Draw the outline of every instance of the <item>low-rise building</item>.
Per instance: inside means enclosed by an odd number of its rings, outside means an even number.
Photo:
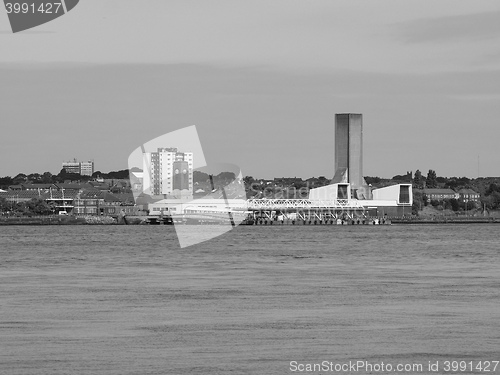
[[[122,214],[137,214],[139,207],[135,206],[133,202],[133,196],[130,194],[120,194],[116,195],[103,191],[86,191],[79,194],[74,201],[74,208],[73,213],[76,215],[110,215],[112,216]]]
[[[479,202],[480,200],[480,194],[477,192],[471,189],[462,189],[458,191],[459,196],[459,200],[462,202],[471,202],[469,201],[475,202]]]
[[[0,197],[4,198],[7,202],[18,203],[27,202],[33,199],[45,199],[46,194],[38,191],[26,190],[11,190],[4,192],[0,193]]]
[[[58,188],[55,184],[51,183],[45,183],[47,184],[39,183],[26,183],[20,185],[22,190],[29,191],[35,191],[48,192],[52,189],[58,190]]]
[[[453,190],[451,189],[426,188],[422,191],[425,196],[427,196],[428,200],[431,201],[431,200],[442,201],[446,199],[459,199],[459,194]]]
[[[54,207],[55,213],[61,212],[72,213],[74,208],[74,200],[78,192],[72,191],[66,191],[62,190],[58,191],[51,190],[47,193],[44,193],[43,198],[48,204]]]

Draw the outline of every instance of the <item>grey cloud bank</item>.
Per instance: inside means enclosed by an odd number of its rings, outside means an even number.
[[[422,19],[397,24],[396,26],[402,31],[401,35],[404,40],[410,43],[447,42],[474,41],[485,39],[500,39],[500,11],[490,11],[479,13]]]
[[[208,162],[224,161],[237,163],[247,174],[261,177],[284,176],[333,176],[333,122],[335,112],[363,112],[365,127],[365,175],[392,176],[409,170],[433,168],[441,175],[466,175],[473,178],[477,173],[477,155],[481,156],[481,175],[497,175],[498,156],[497,149],[499,108],[498,103],[500,70],[459,72],[411,75],[359,72],[342,70],[307,74],[262,67],[238,67],[185,64],[165,65],[158,64],[98,65],[58,64],[15,66],[3,63],[0,67],[0,75],[3,85],[0,96],[3,111],[2,120],[7,136],[0,139],[0,159],[12,161],[1,166],[0,175],[48,170],[58,172],[61,161],[69,158],[96,159],[96,170],[126,169],[128,154],[144,142],[167,132],[196,124]],[[24,149],[23,158],[11,158]],[[468,100],[471,95],[485,100]]]

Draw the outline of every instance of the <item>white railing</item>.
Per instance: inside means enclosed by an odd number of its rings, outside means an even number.
[[[356,200],[339,199],[335,200],[321,200],[299,199],[248,199],[247,204],[248,210],[280,210],[293,209],[297,210],[304,209],[363,209],[365,208]]]

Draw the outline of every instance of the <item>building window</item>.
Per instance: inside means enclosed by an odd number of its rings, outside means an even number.
[[[338,185],[337,199],[348,199],[348,185]]]
[[[400,192],[399,199],[399,203],[405,204],[409,204],[410,203],[410,199],[409,186],[400,186]]]

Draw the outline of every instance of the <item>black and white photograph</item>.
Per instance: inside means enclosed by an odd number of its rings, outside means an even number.
[[[500,3],[496,0],[406,0],[3,0],[0,22],[0,375],[93,375],[472,374],[500,374]]]

